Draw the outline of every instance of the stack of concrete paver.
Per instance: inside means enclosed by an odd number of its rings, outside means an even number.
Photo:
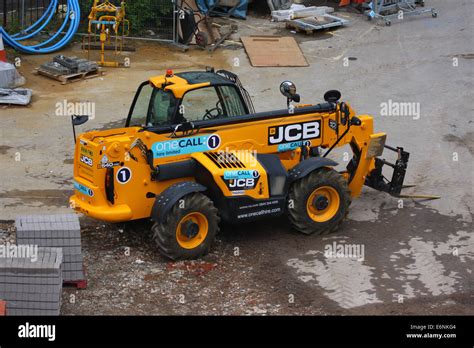
[[[62,285],[63,281],[62,276],[62,250],[59,248],[46,248],[38,247],[36,255],[32,258],[33,252],[29,255],[17,255],[9,257],[0,257],[0,298],[6,302],[7,312],[8,315],[60,315]]]
[[[73,214],[59,214],[57,215],[38,215],[18,216],[16,219],[16,240],[17,244],[30,244],[47,247],[59,247],[63,249],[63,278],[65,282],[77,282],[85,280],[83,269],[83,256],[81,252],[81,244],[80,225],[77,215]]]

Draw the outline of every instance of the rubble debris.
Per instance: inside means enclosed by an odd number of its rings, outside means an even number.
[[[197,276],[201,276],[213,270],[217,267],[217,263],[202,261],[195,261],[194,260],[190,261],[170,262],[167,265],[167,270],[170,272],[176,270],[185,271]]]
[[[63,84],[101,76],[105,73],[101,71],[97,63],[89,60],[79,58],[74,56],[68,57],[61,55],[59,55],[54,57],[53,61],[42,64],[37,70],[37,74],[59,81]]]
[[[32,94],[32,90],[25,88],[17,88],[13,89],[5,88],[0,88],[0,104],[15,105],[27,105],[31,102]]]
[[[17,71],[14,65],[6,62],[0,61],[0,88],[14,88],[22,86],[25,82],[25,78],[20,75]]]
[[[315,6],[307,7],[303,5],[297,5],[293,4],[288,10],[278,10],[270,12],[274,21],[285,21],[295,19],[308,17],[327,14],[334,12],[334,10],[332,7],[324,6],[318,6],[320,7]]]
[[[73,56],[74,57],[67,57],[63,55],[58,55],[53,58],[53,62],[48,62],[40,66],[40,69],[47,71],[54,74],[63,75],[87,72],[98,71],[98,64],[95,62]]]
[[[291,0],[267,0],[268,5],[271,11],[282,10],[289,9],[291,6],[293,1]]]
[[[40,66],[40,69],[49,72],[53,74],[60,75],[64,75],[69,74],[69,69],[56,62],[46,62]]]
[[[98,65],[96,62],[90,61],[86,59],[82,59],[77,57],[67,57],[63,55],[58,55],[53,58],[53,61],[58,63],[67,68],[71,71],[68,73],[72,73],[85,72],[94,71],[98,69]]]
[[[286,27],[289,29],[293,29],[299,32],[304,32],[307,34],[311,34],[319,30],[330,28],[337,27],[345,25],[349,23],[349,21],[333,15],[325,14],[324,15],[307,17],[299,19],[290,20],[286,22]]]

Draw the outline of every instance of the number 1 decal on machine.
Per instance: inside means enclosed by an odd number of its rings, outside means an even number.
[[[118,171],[116,177],[118,182],[121,184],[125,184],[131,179],[132,175],[132,174],[131,170],[127,167],[123,167],[119,170]]]

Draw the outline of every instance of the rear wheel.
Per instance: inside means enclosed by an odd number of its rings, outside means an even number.
[[[208,253],[215,239],[215,236],[218,231],[219,218],[217,214],[217,210],[210,199],[202,193],[194,193],[186,196],[181,200],[176,203],[165,217],[162,222],[156,222],[152,228],[154,235],[154,239],[161,253],[167,257],[174,260],[183,259],[195,259]]]
[[[289,214],[289,219],[295,229],[306,234],[325,234],[335,231],[347,215],[349,206],[351,202],[350,192],[345,178],[335,170],[327,168],[322,168],[313,172],[307,176],[295,182],[290,189],[288,210]]]

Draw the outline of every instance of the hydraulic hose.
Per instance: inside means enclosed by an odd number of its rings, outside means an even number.
[[[60,49],[70,42],[77,31],[80,23],[80,8],[78,0],[67,0],[67,13],[61,26],[53,36],[38,44],[29,46],[19,43],[19,41],[30,38],[36,35],[48,25],[52,19],[57,6],[58,0],[52,0],[46,11],[40,18],[40,19],[22,32],[14,35],[9,35],[2,26],[0,29],[0,34],[2,34],[5,42],[10,46],[25,53],[36,54],[50,53]],[[20,37],[18,35],[22,34],[34,29],[37,28],[34,31],[24,36]],[[54,43],[51,43],[62,35],[64,35]],[[65,30],[65,34],[61,33]]]

